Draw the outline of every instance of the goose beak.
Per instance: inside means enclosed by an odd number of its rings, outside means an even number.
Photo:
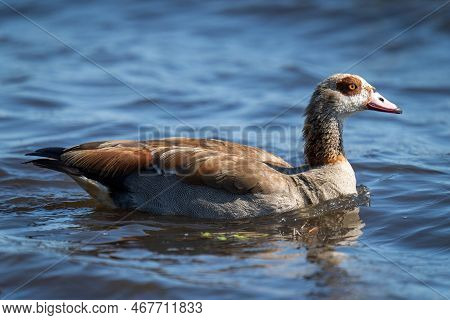
[[[401,114],[402,110],[397,106],[396,105],[385,98],[380,94],[377,92],[372,92],[371,97],[367,105],[367,109],[382,112]]]

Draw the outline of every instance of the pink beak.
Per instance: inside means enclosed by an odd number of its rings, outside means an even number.
[[[368,110],[373,110],[383,112],[393,113],[400,114],[402,113],[402,110],[393,103],[388,100],[382,96],[382,95],[377,92],[373,92],[369,101],[367,105]]]

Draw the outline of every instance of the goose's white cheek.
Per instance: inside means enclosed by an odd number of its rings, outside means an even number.
[[[365,90],[363,90],[360,94],[352,96],[349,97],[351,101],[351,103],[350,101],[352,111],[355,112],[362,111],[366,109],[367,102],[369,99],[369,93]]]
[[[363,110],[365,103],[368,100],[361,94],[357,95],[351,96],[345,96],[345,97],[342,102],[344,102],[342,104],[343,110],[342,111],[348,115],[359,111]]]

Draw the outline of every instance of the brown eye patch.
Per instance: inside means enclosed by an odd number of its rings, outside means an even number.
[[[357,78],[349,76],[348,76],[339,80],[336,85],[336,89],[345,95],[352,96],[361,93],[362,85],[361,81]]]

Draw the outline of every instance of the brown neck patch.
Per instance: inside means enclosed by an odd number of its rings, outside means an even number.
[[[306,117],[303,132],[305,144],[304,148],[305,158],[306,162],[312,167],[317,167],[325,165],[337,163],[345,160],[345,155],[343,147],[341,128],[342,125],[338,119],[332,118],[319,118],[313,115]]]
[[[362,82],[358,78],[351,76],[346,76],[338,81],[336,84],[336,89],[343,94],[349,96],[360,94],[362,89]]]
[[[331,157],[326,157],[323,159],[318,159],[316,160],[320,160],[316,162],[325,165],[330,164],[334,164],[345,161],[346,160],[345,156],[341,153],[338,153],[340,154],[329,156]]]
[[[306,154],[306,161],[312,168],[326,165],[335,164],[346,161],[346,156],[342,153],[333,153],[332,151],[326,154],[314,153],[312,153]]]

